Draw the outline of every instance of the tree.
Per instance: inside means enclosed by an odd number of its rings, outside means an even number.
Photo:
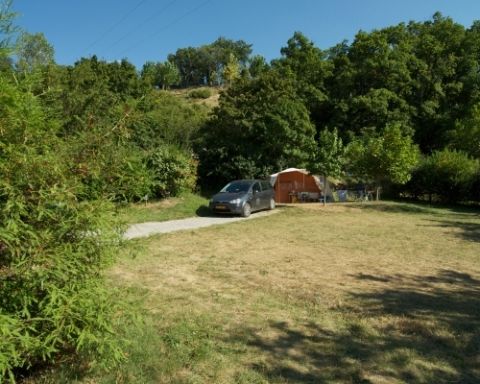
[[[409,181],[411,174],[419,159],[419,151],[417,146],[413,143],[411,135],[407,134],[399,124],[388,124],[381,135],[365,133],[361,136],[354,139],[347,147],[347,152],[349,167],[351,174],[365,181],[373,181],[376,186],[376,199],[378,200],[380,196],[380,189],[383,182],[388,181],[399,184],[404,184]]]
[[[324,104],[328,98],[325,86],[325,80],[330,76],[332,68],[331,62],[325,60],[327,54],[317,47],[306,36],[299,32],[295,32],[293,36],[287,41],[287,46],[281,49],[282,58],[271,62],[274,67],[293,74],[296,80],[297,91],[304,101],[312,116],[316,118],[317,110]]]
[[[251,46],[242,40],[235,41],[221,37],[213,43],[196,47],[190,47],[178,49],[175,53],[168,56],[168,60],[176,65],[180,73],[181,81],[181,85],[185,87],[197,85],[213,85],[222,80],[219,75],[223,73],[224,69],[228,64],[232,54],[236,59],[239,67],[238,72],[247,65],[248,59],[252,51]]]
[[[157,84],[157,70],[156,63],[152,61],[147,61],[142,67],[141,71],[140,72],[140,77],[143,83],[148,87],[155,87]]]
[[[345,152],[342,139],[338,137],[337,129],[330,131],[326,128],[320,132],[312,158],[308,168],[311,173],[317,173],[323,175],[324,181],[324,206],[327,200],[326,192],[328,185],[328,176],[335,177],[340,176],[343,170],[344,160],[344,152]]]
[[[476,158],[480,158],[480,103],[476,103],[468,114],[464,119],[456,121],[454,129],[449,132],[450,146],[458,150],[463,151]]]
[[[156,69],[157,81],[157,85],[163,89],[169,89],[173,85],[179,84],[180,78],[180,74],[178,69],[171,61],[166,61],[162,63],[158,63]]]
[[[231,85],[233,81],[239,78],[240,76],[240,66],[238,61],[235,56],[231,53],[229,56],[228,62],[226,64],[223,70],[223,77],[227,85]]]
[[[452,203],[468,199],[470,193],[480,169],[478,160],[472,158],[463,152],[454,150],[445,149],[441,151],[435,151],[431,155],[424,158],[413,174],[407,189],[414,191],[420,195],[427,194],[431,203],[433,194],[444,201]]]
[[[17,66],[20,71],[31,72],[37,68],[46,66],[50,64],[54,63],[54,48],[50,44],[42,33],[30,34],[23,31],[17,43],[17,55],[18,59]]]
[[[15,382],[15,370],[27,370],[32,367],[57,361],[57,356],[75,352],[79,359],[88,356],[93,358],[103,350],[107,359],[122,360],[123,353],[111,336],[113,320],[123,309],[118,306],[113,295],[104,286],[102,270],[107,264],[120,237],[110,216],[110,204],[101,201],[80,203],[82,186],[72,169],[73,161],[65,153],[67,145],[58,137],[57,123],[46,116],[37,98],[16,84],[12,84],[0,74],[0,88],[3,92],[0,107],[0,260],[0,382]]]
[[[297,95],[292,78],[286,78],[274,70],[251,81],[241,79],[233,84],[221,95],[219,107],[215,109],[209,122],[200,130],[196,148],[200,160],[199,171],[203,184],[208,182],[212,185],[221,184],[232,179],[240,178],[263,177],[286,166],[305,166],[314,145],[314,128],[310,121],[307,110]]]
[[[260,55],[255,55],[250,59],[249,64],[249,71],[251,78],[255,78],[259,76],[263,73],[269,70],[269,66],[264,57]]]
[[[12,40],[16,32],[20,29],[14,24],[14,20],[17,14],[11,10],[13,0],[1,0],[0,3],[0,56],[6,56],[12,52]]]

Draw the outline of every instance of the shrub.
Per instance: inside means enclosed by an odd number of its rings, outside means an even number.
[[[430,199],[434,196],[445,202],[456,202],[468,199],[474,182],[475,176],[479,169],[479,165],[478,161],[469,157],[465,152],[446,149],[444,150],[435,152],[431,155],[423,159],[420,165],[413,173],[412,179],[408,185],[408,190],[412,192],[415,196],[428,195]]]
[[[212,91],[208,88],[198,88],[200,89],[195,89],[190,91],[187,95],[191,98],[200,99],[206,99],[212,96]]]
[[[183,192],[195,190],[196,180],[197,163],[192,155],[173,146],[161,146],[150,152],[147,163],[150,170],[154,175],[154,194],[158,197],[177,196]]]
[[[109,216],[110,207],[108,203],[96,202],[79,202],[80,182],[71,174],[69,160],[62,156],[62,142],[55,136],[55,126],[45,118],[35,98],[7,83],[0,77],[1,100],[0,107],[0,218],[0,382],[15,380],[14,371],[27,370],[34,365],[51,362],[60,354],[73,351],[91,357],[103,352],[113,361],[122,359],[121,351],[113,336],[112,321],[119,311],[104,287],[100,272],[110,260],[119,232]]]

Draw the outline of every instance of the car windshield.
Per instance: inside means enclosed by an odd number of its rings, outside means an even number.
[[[221,193],[238,193],[247,192],[251,186],[251,182],[243,181],[239,181],[235,182],[232,182],[226,185],[220,192]]]

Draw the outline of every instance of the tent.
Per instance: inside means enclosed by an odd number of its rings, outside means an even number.
[[[277,203],[290,203],[296,201],[319,201],[320,197],[323,196],[323,178],[311,174],[304,169],[289,168],[280,172],[270,175],[270,182],[275,190],[275,199]],[[331,194],[327,189],[327,195]]]

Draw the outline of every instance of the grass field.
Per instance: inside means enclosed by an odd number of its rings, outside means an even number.
[[[111,271],[113,284],[129,287],[130,296],[145,310],[146,327],[130,330],[126,337],[133,340],[129,353],[130,361],[118,372],[109,376],[89,376],[82,383],[391,383],[480,383],[480,216],[478,211],[439,209],[396,203],[367,203],[347,205],[284,207],[281,213],[256,220],[165,235],[132,242],[135,258],[128,251]]]
[[[129,204],[118,208],[118,213],[122,221],[128,224],[138,223],[152,221],[162,221],[178,219],[204,214],[206,210],[206,205],[208,205],[208,200],[198,195],[192,194],[185,194],[180,197],[174,197],[167,199],[144,203]]]

